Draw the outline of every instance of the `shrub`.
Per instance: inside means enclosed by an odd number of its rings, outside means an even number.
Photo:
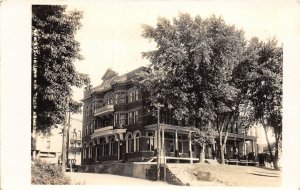
[[[37,184],[42,185],[40,184],[51,185],[59,185],[70,184],[70,178],[65,175],[62,171],[61,165],[57,165],[48,163],[44,161],[37,159],[38,160],[34,160],[31,165],[31,180],[32,184]]]

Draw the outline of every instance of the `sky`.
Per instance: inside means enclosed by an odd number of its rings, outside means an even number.
[[[102,83],[101,78],[107,69],[111,68],[120,74],[123,74],[136,68],[149,64],[148,60],[142,58],[140,53],[155,49],[155,44],[142,37],[142,25],[147,24],[154,27],[159,16],[171,19],[177,16],[179,12],[189,13],[193,16],[199,15],[204,18],[208,17],[214,14],[217,16],[222,16],[228,24],[233,24],[238,28],[242,28],[245,32],[246,39],[256,36],[263,40],[265,40],[276,37],[281,45],[286,37],[286,28],[281,26],[285,21],[284,12],[291,5],[280,2],[253,3],[249,1],[240,2],[236,1],[219,1],[217,4],[210,1],[187,1],[183,2],[177,1],[114,1],[110,2],[106,1],[89,1],[89,3],[71,3],[68,8],[71,10],[75,9],[83,11],[82,28],[77,32],[76,39],[81,43],[81,53],[85,59],[75,63],[78,71],[89,74],[93,87]],[[78,100],[82,99],[83,93],[83,89],[74,89],[74,99]]]
[[[177,16],[179,12],[188,13],[192,16],[200,15],[203,19],[214,14],[217,16],[222,16],[227,23],[244,30],[246,39],[256,36],[262,40],[266,40],[275,37],[281,46],[288,36],[286,27],[282,27],[286,19],[284,15],[286,9],[290,9],[291,5],[281,2],[271,2],[260,3],[245,1],[243,3],[235,1],[221,1],[217,3],[209,1],[123,1],[102,2],[89,1],[89,3],[73,3],[68,6],[69,10],[77,10],[83,11],[82,28],[77,32],[76,39],[81,43],[81,53],[85,59],[75,63],[78,71],[89,74],[91,79],[91,83],[94,87],[101,84],[101,78],[107,69],[111,68],[120,74],[123,74],[136,68],[149,64],[148,60],[142,58],[141,53],[147,51],[155,49],[155,43],[143,38],[141,35],[143,31],[142,26],[144,23],[155,27],[158,16],[171,19]],[[83,99],[83,89],[78,89],[74,88],[74,99],[79,100]],[[83,114],[75,114],[71,117],[81,120]],[[273,142],[271,132],[268,133]]]

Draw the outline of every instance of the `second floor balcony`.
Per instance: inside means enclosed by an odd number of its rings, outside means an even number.
[[[100,117],[114,112],[114,105],[108,105],[104,106],[95,110],[94,116],[98,116]]]

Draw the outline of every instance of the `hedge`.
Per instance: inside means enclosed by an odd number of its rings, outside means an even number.
[[[34,160],[31,164],[31,180],[32,184],[45,185],[61,185],[70,184],[70,178],[63,173],[62,170],[61,165],[55,164],[51,164],[41,160],[37,159],[38,160]]]

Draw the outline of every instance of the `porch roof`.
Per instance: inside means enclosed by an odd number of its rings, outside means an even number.
[[[240,134],[232,133],[228,133],[228,139],[231,140],[245,140],[243,139],[248,140],[255,140],[258,138],[255,136]],[[225,132],[224,131],[222,135],[225,136]]]
[[[173,125],[165,124],[160,124],[160,129],[164,129],[167,132],[173,132],[177,130],[177,132],[185,134],[189,134],[191,132],[197,132],[190,127],[186,127]],[[152,130],[156,130],[157,128],[157,124],[153,124],[145,126],[146,129]]]

